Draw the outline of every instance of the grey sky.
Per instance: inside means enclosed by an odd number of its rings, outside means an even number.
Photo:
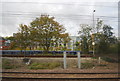
[[[0,22],[0,35],[3,36],[10,36],[14,33],[18,31],[19,24],[28,24],[37,17],[38,17],[42,14],[49,14],[50,16],[54,16],[57,21],[64,25],[67,30],[67,32],[71,35],[77,35],[80,23],[81,24],[92,24],[92,14],[94,9],[96,10],[95,15],[95,19],[99,18],[103,20],[105,25],[106,24],[110,25],[114,28],[114,32],[116,36],[118,32],[118,0],[109,0],[109,2],[106,0],[100,1],[102,0],[92,0],[91,2],[87,2],[90,0],[84,0],[84,2],[79,0],[2,0],[2,1],[0,4],[2,4],[2,7],[0,7],[0,16],[1,14],[0,19],[3,22]]]

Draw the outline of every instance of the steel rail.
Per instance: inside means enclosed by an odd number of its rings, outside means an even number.
[[[74,80],[79,79],[77,80],[81,79],[79,80],[84,79],[120,79],[119,77],[114,77],[110,78],[112,77],[108,78],[110,77],[106,78],[37,78],[25,77],[20,78],[22,77],[0,77],[0,78],[5,79],[58,79],[67,80],[65,79],[70,80]]]
[[[120,73],[116,72],[103,72],[105,73],[101,72],[93,73],[94,72],[89,73],[91,72],[87,73],[76,73],[70,72],[72,73],[64,72],[0,72],[1,73],[8,73],[13,74],[11,73],[18,74],[120,74]]]

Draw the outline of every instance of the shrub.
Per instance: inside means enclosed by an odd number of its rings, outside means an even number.
[[[99,66],[103,67],[108,65],[104,64],[99,64],[98,66]]]
[[[50,63],[49,66],[50,69],[52,69],[60,66],[60,63],[59,63],[53,62],[55,63]]]
[[[97,59],[97,57],[90,57],[93,59]]]
[[[118,61],[111,58],[106,57],[102,57],[103,60],[109,62],[113,63],[117,63]]]
[[[2,68],[5,69],[13,69],[23,66],[20,64],[18,64],[20,63],[12,59],[8,59],[4,58],[2,61]]]
[[[52,62],[54,63],[32,63],[29,67],[29,69],[53,69],[60,66],[60,63]]]
[[[3,64],[2,68],[5,69],[13,69],[14,67],[10,65],[6,65],[4,66]]]
[[[11,61],[12,60],[4,59],[3,58],[2,64],[2,68],[5,69],[13,69],[14,67],[14,66]]]
[[[94,66],[94,64],[90,63],[81,63],[81,68],[83,69],[87,69],[95,67]]]

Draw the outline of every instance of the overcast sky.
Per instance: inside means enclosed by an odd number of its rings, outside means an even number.
[[[105,22],[103,23],[111,26],[114,28],[114,32],[117,37],[118,31],[118,1],[120,0],[91,0],[91,3],[90,0],[53,0],[2,0],[2,1],[0,4],[0,22],[0,36],[11,36],[18,31],[19,24],[25,24],[29,25],[29,23],[37,17],[38,17],[42,14],[49,14],[50,16],[54,16],[56,20],[57,21],[65,27],[67,31],[70,35],[78,35],[78,31],[80,27],[79,25],[82,24],[88,24],[92,25],[93,21],[92,14],[93,16],[93,10],[96,10],[95,15],[95,21],[98,17],[99,18]]]

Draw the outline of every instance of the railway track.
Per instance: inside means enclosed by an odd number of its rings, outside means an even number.
[[[118,79],[118,74],[120,74],[120,73],[113,72],[109,73],[108,72],[104,73],[98,72],[100,73],[57,73],[53,72],[49,73],[42,72],[44,73],[36,72],[1,72],[3,75],[2,79],[4,79],[1,81],[98,81],[96,80],[101,81],[118,81],[119,77]]]
[[[119,81],[120,79],[116,78],[25,78],[11,77],[12,78],[8,77],[4,77],[3,76],[2,81]]]
[[[46,72],[48,73],[44,72],[0,72],[1,73],[6,73],[13,74],[11,73],[18,74],[120,74],[120,73],[116,72],[103,72],[105,73],[101,72],[93,73],[89,72],[85,73],[85,72],[80,73],[78,72],[79,73],[69,72],[63,72],[65,73],[61,72]]]

